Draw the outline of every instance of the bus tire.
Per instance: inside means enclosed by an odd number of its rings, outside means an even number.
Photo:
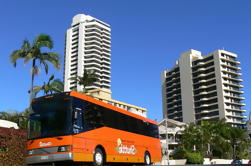
[[[147,165],[151,165],[151,157],[149,152],[147,151],[146,150],[144,157],[144,164]]]
[[[105,161],[105,158],[104,153],[100,148],[96,148],[94,153],[93,160],[93,165],[96,166],[103,166]]]

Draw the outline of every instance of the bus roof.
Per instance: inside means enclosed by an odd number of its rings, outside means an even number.
[[[75,91],[72,91],[68,94],[71,96],[79,98],[90,102],[96,104],[113,110],[121,113],[124,114],[131,116],[135,118],[143,120],[151,123],[157,125],[157,122],[141,116],[130,112],[120,108],[104,102],[100,101],[99,100],[92,97],[87,96],[83,94],[79,93]]]

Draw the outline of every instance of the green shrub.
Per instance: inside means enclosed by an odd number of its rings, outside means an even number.
[[[203,164],[204,159],[203,158],[200,153],[192,152],[188,152],[186,155],[187,160],[187,164]]]
[[[186,149],[182,146],[180,146],[176,149],[175,150],[172,156],[173,156],[173,159],[185,159],[187,154],[187,153]]]

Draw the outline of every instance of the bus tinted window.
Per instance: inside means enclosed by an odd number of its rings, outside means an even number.
[[[79,103],[80,99],[75,100],[79,100],[77,105],[78,105],[83,108],[82,120],[83,126],[83,127],[85,131],[94,129],[99,128],[104,126],[112,128],[130,132],[147,136],[158,138],[158,129],[157,125],[141,120],[113,110],[85,101],[82,101],[81,104]]]

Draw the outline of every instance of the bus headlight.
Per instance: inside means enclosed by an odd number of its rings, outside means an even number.
[[[35,150],[28,150],[27,154],[28,152],[28,155],[33,155],[34,151]]]
[[[63,146],[59,146],[58,148],[58,152],[67,152],[71,151],[72,147],[71,149],[72,146],[70,145],[67,145]]]

